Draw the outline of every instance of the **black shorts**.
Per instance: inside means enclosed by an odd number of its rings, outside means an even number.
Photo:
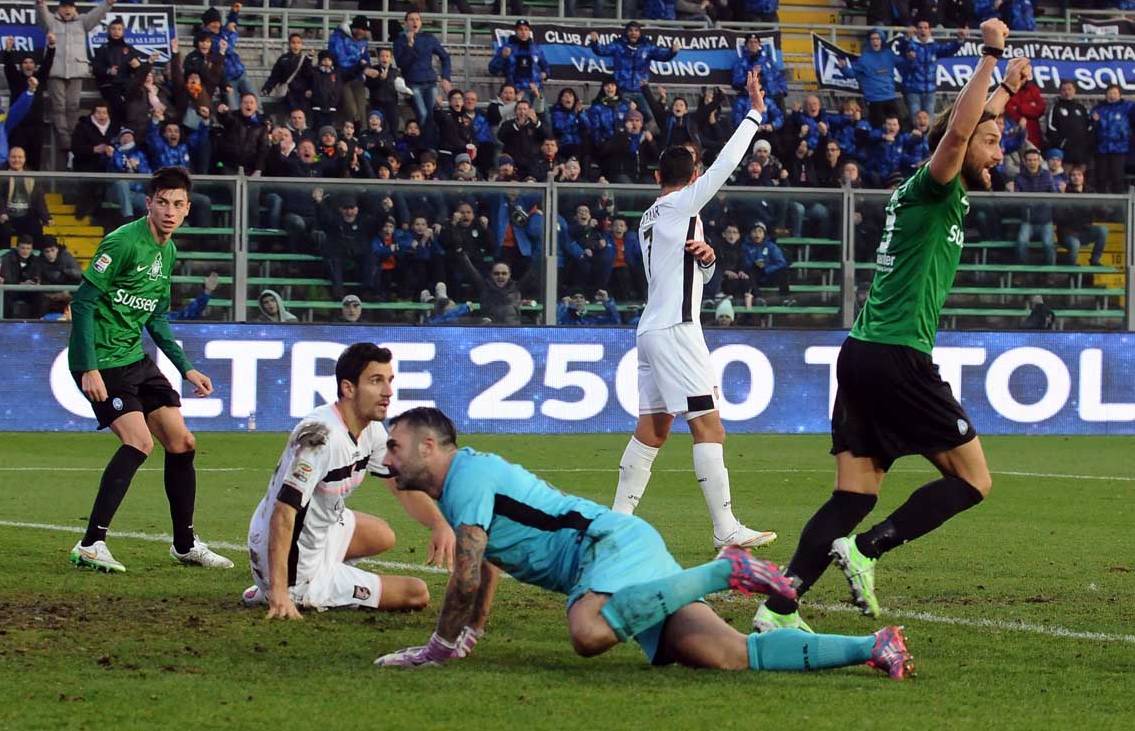
[[[98,422],[98,429],[104,429],[125,413],[140,412],[146,415],[161,407],[181,407],[181,397],[147,354],[140,360],[125,366],[103,369],[99,371],[104,382],[108,397],[105,401],[94,403],[93,409]],[[71,372],[76,384],[81,388],[82,372]]]
[[[949,385],[942,380],[929,354],[908,347],[867,342],[848,337],[842,345],[837,361],[838,385],[832,419],[832,455],[849,450],[854,457],[874,457],[886,471],[898,457],[915,454],[926,455],[946,451],[966,443],[978,436],[965,411],[954,397]]]

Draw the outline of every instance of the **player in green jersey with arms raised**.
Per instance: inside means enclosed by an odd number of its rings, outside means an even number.
[[[173,526],[172,556],[181,563],[222,568],[232,568],[232,562],[210,550],[194,533],[193,520],[196,486],[194,462],[195,438],[186,426],[180,408],[180,396],[142,348],[141,331],[143,327],[201,398],[213,391],[209,377],[194,368],[173,336],[167,318],[170,302],[170,277],[177,251],[171,236],[189,214],[191,181],[185,168],[166,167],[156,172],[149,181],[146,199],[147,215],[112,232],[102,240],[73,300],[69,363],[75,382],[92,402],[99,429],[109,427],[122,443],[104,470],[85,534],[72,550],[69,559],[77,566],[109,572],[126,571],[105,546],[107,530],[135,474],[153,449],[155,436],[165,450],[164,480]]]
[[[832,419],[832,453],[836,460],[835,492],[805,525],[788,571],[801,595],[816,582],[834,558],[847,576],[855,602],[866,615],[878,616],[880,609],[875,593],[875,563],[884,552],[929,533],[955,515],[978,504],[991,490],[991,477],[973,425],[930,359],[940,314],[954,279],[964,243],[964,219],[970,205],[965,191],[988,189],[988,171],[1002,161],[1000,116],[1010,97],[1032,73],[1026,58],[1009,61],[1004,80],[988,95],[1009,31],[999,19],[982,22],[983,54],[964,90],[936,122],[928,138],[931,159],[894,192],[886,208],[886,223],[876,254],[876,273],[866,302],[839,354],[836,367],[838,384]],[[918,489],[894,512],[862,534],[847,537],[874,508],[884,477],[897,457],[914,454],[925,456],[942,476]],[[753,622],[758,632],[787,626],[809,630],[799,615],[797,601],[777,596],[760,605]]]

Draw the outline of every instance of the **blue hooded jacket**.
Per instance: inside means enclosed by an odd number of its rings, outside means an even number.
[[[586,109],[586,120],[593,145],[599,146],[614,137],[617,131],[623,128],[626,116],[631,110],[628,102],[620,96],[614,103],[605,103],[601,100],[596,100]]]
[[[995,0],[973,0],[973,7],[972,14],[977,26],[986,20],[997,17],[999,8],[995,8]]]
[[[899,135],[899,141],[902,151],[900,165],[903,172],[908,173],[929,157],[929,143],[927,134],[915,135],[910,131]]]
[[[498,49],[488,65],[488,72],[493,75],[503,75],[507,81],[521,91],[528,89],[531,83],[535,83],[541,89],[543,82],[542,74],[549,74],[550,68],[544,54],[533,38],[526,43],[521,42],[517,36],[513,35]],[[510,55],[506,58],[501,54],[505,47],[510,48]]]
[[[665,20],[676,20],[676,4],[675,0],[645,0],[642,5],[642,9],[643,17],[648,19]]]
[[[891,175],[900,169],[903,151],[900,139],[897,135],[895,140],[889,142],[883,139],[883,130],[872,128],[867,136],[869,141],[866,146],[866,159],[865,166],[868,173],[880,181],[884,181]]]
[[[779,131],[783,126],[786,119],[784,113],[771,96],[766,96],[765,100],[766,110],[762,124],[770,124],[775,131]],[[732,111],[732,122],[734,129],[738,126],[751,109],[751,102],[748,94],[742,94],[735,99]]]
[[[600,314],[588,314],[578,317],[573,314],[573,308],[561,302],[557,306],[557,325],[579,326],[611,324],[616,325],[621,324],[621,319],[618,312],[616,303],[613,298],[609,298],[604,304],[604,312]]]
[[[637,44],[632,45],[625,35],[607,44],[590,43],[589,48],[598,56],[614,58],[614,77],[621,89],[636,90],[650,80],[650,65],[652,61],[669,61],[677,55],[677,49],[659,47],[651,40],[641,36]]]
[[[859,58],[840,71],[847,78],[853,78],[858,81],[862,95],[868,103],[891,101],[896,98],[894,75],[897,59],[895,54],[886,42],[886,33],[877,27],[868,33],[866,43]],[[879,35],[884,43],[878,52],[870,49],[870,35]]]
[[[746,82],[749,71],[755,67],[759,67],[761,82],[767,96],[785,96],[788,92],[788,83],[786,70],[782,60],[772,58],[762,46],[760,51],[755,55],[750,55],[744,48],[740,57],[734,62],[732,81],[734,88],[742,91],[746,89]]]
[[[523,227],[513,225],[513,232],[519,253],[528,259],[535,256],[541,251],[544,213],[538,210],[532,213],[532,207],[540,198],[531,196],[520,196],[515,203],[530,213],[528,223]],[[495,245],[494,256],[500,256],[507,227],[512,224],[510,215],[511,209],[507,195],[499,195],[495,208],[495,215],[492,221]]]
[[[230,11],[225,22],[213,37],[211,50],[219,53],[219,43],[222,38],[227,42],[228,47],[224,57],[224,68],[226,81],[232,81],[237,79],[245,73],[246,69],[236,48],[240,36],[238,32],[227,27],[229,23],[239,23],[239,17],[238,13]]]
[[[1003,19],[1011,30],[1024,31],[1036,31],[1035,11],[1032,0],[1006,0],[1001,9]]]
[[[328,48],[345,83],[360,77],[364,70],[370,63],[367,39],[356,40],[348,27],[341,26],[332,33]]]
[[[550,124],[554,135],[561,145],[579,145],[583,143],[583,136],[587,128],[587,123],[582,112],[577,112],[572,109],[565,109],[562,105],[557,103],[550,113]]]
[[[7,164],[9,149],[8,133],[19,125],[27,115],[33,105],[35,94],[29,90],[20,96],[12,105],[0,126],[0,165]]]
[[[938,59],[955,55],[963,44],[958,41],[945,42],[935,41],[924,43],[904,37],[900,42],[899,47],[900,53],[904,55],[913,52],[915,57],[906,61],[901,70],[903,74],[903,90],[909,93],[929,93],[937,90],[936,76]]]
[[[856,159],[860,159],[859,143],[858,138],[860,131],[870,131],[869,121],[860,119],[857,123],[853,117],[840,113],[825,113],[822,120],[828,125],[829,136],[838,143],[842,154]]]
[[[757,275],[758,280],[762,280],[773,275],[789,266],[789,262],[780,248],[772,238],[766,236],[765,240],[759,245],[747,240],[745,250],[745,265],[747,270],[753,272]],[[764,267],[756,268],[757,262],[764,262]]]
[[[451,60],[449,54],[434,35],[422,32],[416,34],[414,44],[411,48],[403,31],[395,40],[393,49],[396,63],[408,85],[420,85],[431,84],[437,81],[438,75],[433,68],[432,57],[436,55],[441,61],[441,77],[447,80],[451,78]]]
[[[1129,152],[1132,133],[1132,127],[1135,123],[1135,103],[1121,100],[1113,103],[1105,101],[1094,108],[1092,112],[1097,140],[1096,148],[1098,153],[1107,154],[1125,154]]]

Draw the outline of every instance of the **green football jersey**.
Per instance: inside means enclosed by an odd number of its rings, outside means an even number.
[[[969,208],[969,202],[959,176],[944,186],[930,176],[929,165],[924,165],[895,191],[887,204],[885,226],[876,254],[876,271],[866,301],[849,335],[863,341],[906,346],[929,354],[933,349],[941,311],[954,281],[964,244],[964,220]]]
[[[176,248],[172,240],[160,246],[152,235],[147,216],[112,231],[102,240],[84,274],[85,280],[102,292],[94,311],[94,345],[98,369],[122,366],[141,360],[143,356],[141,331],[155,314],[163,314],[169,309],[171,273],[176,256]],[[82,370],[76,359],[78,348],[72,343],[71,370]]]

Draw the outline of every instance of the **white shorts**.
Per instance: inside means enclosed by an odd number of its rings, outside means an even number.
[[[717,409],[718,389],[709,358],[709,352],[700,328],[692,323],[683,323],[637,335],[639,414],[665,413],[684,414],[688,420]]]
[[[332,525],[329,529],[323,557],[316,572],[311,577],[297,577],[297,584],[291,588],[292,599],[298,605],[321,610],[340,607],[369,607],[377,610],[381,595],[381,581],[378,575],[359,569],[344,562],[357,523],[353,511],[344,508],[340,521]],[[250,559],[254,581],[267,593],[269,577],[267,535],[262,545],[249,545]]]

